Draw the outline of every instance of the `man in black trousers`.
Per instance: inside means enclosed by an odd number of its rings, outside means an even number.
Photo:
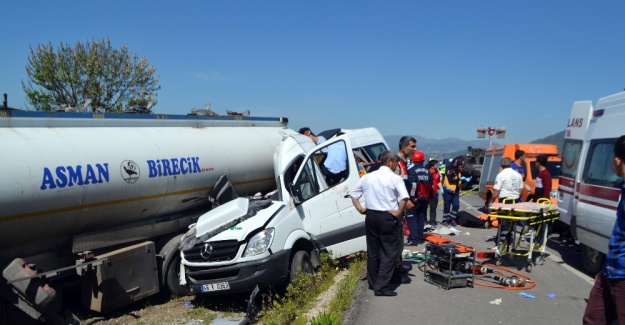
[[[397,235],[398,229],[403,226],[397,222],[403,214],[409,196],[402,178],[393,172],[397,166],[396,152],[388,150],[381,154],[380,161],[382,165],[377,171],[364,175],[353,189],[349,191],[353,204],[361,214],[366,214],[365,222],[368,260],[367,261],[367,277],[370,289],[373,289],[376,296],[397,296],[396,292],[392,291],[387,287],[393,274],[399,239]],[[367,208],[361,206],[359,199],[364,194]]]

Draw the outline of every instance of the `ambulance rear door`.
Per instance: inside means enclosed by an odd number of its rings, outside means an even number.
[[[584,140],[592,114],[593,108],[591,101],[578,101],[573,103],[570,115],[565,132],[562,157],[562,163],[560,171],[558,190],[558,208],[560,212],[560,220],[570,226],[573,213],[573,206],[574,198],[580,195],[575,192],[579,191],[579,178],[581,173],[582,163],[580,163],[582,157]]]

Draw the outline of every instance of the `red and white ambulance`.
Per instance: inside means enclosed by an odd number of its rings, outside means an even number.
[[[613,141],[625,133],[625,91],[599,99],[595,108],[590,101],[574,102],[565,134],[561,172],[558,190],[558,205],[562,221],[570,225],[572,234],[581,244],[584,268],[591,274],[597,273],[602,265],[616,218],[616,213],[620,192],[620,183],[622,179],[616,175],[613,163]]]

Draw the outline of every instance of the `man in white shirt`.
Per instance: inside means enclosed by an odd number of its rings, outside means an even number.
[[[489,207],[498,198],[500,203],[513,204],[518,202],[524,185],[522,175],[514,169],[510,168],[512,164],[512,159],[508,158],[502,158],[500,165],[502,169],[496,177],[493,187],[493,193],[491,201],[489,203]],[[501,221],[499,226],[502,231],[497,234],[496,242],[498,246],[502,237],[503,236],[509,236],[508,230],[509,224]]]
[[[397,157],[395,152],[388,150],[381,154],[380,159],[382,165],[379,170],[362,176],[354,188],[349,191],[353,204],[361,214],[366,214],[365,222],[368,260],[367,261],[367,276],[370,289],[373,289],[376,296],[396,296],[397,293],[387,288],[393,274],[395,266],[395,260],[399,239],[397,235],[398,227],[402,226],[398,222],[404,212],[409,196],[402,178],[393,172],[397,166]],[[367,208],[361,206],[359,199],[364,194]]]
[[[500,165],[502,170],[496,177],[493,187],[493,193],[490,205],[498,198],[500,203],[515,203],[519,202],[519,198],[524,187],[522,175],[513,169],[511,167],[513,161],[509,158],[502,158]]]

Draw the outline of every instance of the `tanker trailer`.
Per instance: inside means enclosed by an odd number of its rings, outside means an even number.
[[[221,175],[227,175],[237,194],[246,195],[275,189],[273,155],[283,136],[295,132],[286,128],[288,119],[232,116],[137,115],[127,114],[53,113],[0,110],[0,150],[4,158],[0,176],[0,269],[5,279],[0,286],[0,294],[12,304],[35,318],[53,319],[56,314],[54,280],[77,272],[88,283],[83,292],[83,305],[97,311],[104,312],[156,293],[167,283],[168,257],[177,255],[178,239],[198,217],[210,209],[207,195]],[[105,265],[113,269],[105,273]]]

